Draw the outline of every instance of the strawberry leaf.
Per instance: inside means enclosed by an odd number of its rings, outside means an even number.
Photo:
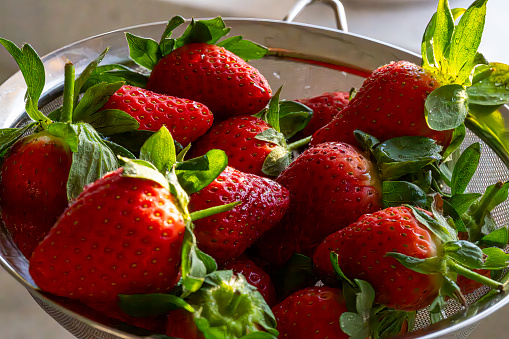
[[[373,154],[380,169],[384,180],[392,180],[400,177],[406,174],[420,172],[423,167],[434,162],[442,159],[441,154],[442,147],[437,145],[435,141],[429,138],[416,136],[406,136],[390,139],[377,145],[373,150]]]
[[[456,84],[445,85],[436,89],[426,98],[425,105],[425,115],[428,126],[434,130],[441,131],[454,129],[463,123],[468,113],[468,100],[467,93],[464,87]]]
[[[121,88],[124,83],[122,82],[116,82],[114,83],[101,83],[93,86],[88,89],[83,96],[75,108],[73,113],[72,122],[84,121],[86,122],[89,117],[100,109],[117,90]]]
[[[76,128],[78,136],[78,141],[77,152],[73,153],[72,163],[67,184],[67,193],[69,201],[75,198],[82,192],[84,186],[93,182],[107,173],[118,168],[118,163],[115,155],[98,134],[91,126],[85,123],[78,123]]]
[[[99,56],[90,63],[87,66],[84,70],[78,77],[75,81],[74,90],[74,107],[77,103],[83,86],[94,72],[109,50],[108,46]]]
[[[446,56],[448,63],[448,67],[443,68],[451,80],[447,83],[453,83],[461,85],[465,84],[470,86],[471,82],[470,78],[472,71],[477,51],[480,44],[485,22],[487,0],[475,0],[462,16],[452,35],[449,50]]]
[[[470,90],[470,87],[473,87],[480,82],[484,80],[489,78],[495,70],[495,69],[491,67],[489,63],[484,64],[484,63],[478,65],[474,68],[474,72],[472,78],[472,86],[467,87],[467,94]],[[502,68],[506,65],[501,64]],[[474,100],[470,100],[471,102]]]
[[[447,222],[440,222],[420,209],[415,208],[411,205],[407,205],[412,211],[415,218],[442,241],[444,243],[452,240],[456,240],[456,234],[455,230],[451,228]],[[435,195],[436,198],[440,195]]]
[[[182,248],[181,268],[182,274],[182,281],[183,293],[181,297],[184,298],[200,289],[202,285],[208,270],[206,264],[201,260],[197,250],[196,239],[193,233],[189,227],[186,227]]]
[[[108,140],[113,142],[124,147],[133,154],[138,155],[142,146],[155,132],[151,131],[141,130],[134,131],[115,134],[108,136]],[[178,149],[177,144],[176,147]]]
[[[491,63],[489,66],[483,65],[482,69],[486,72],[491,71],[490,76],[467,88],[468,99],[470,104],[474,104],[486,106],[496,106],[508,103],[509,101],[509,65],[498,63]]]
[[[394,252],[387,252],[384,256],[392,257],[394,258],[405,267],[422,274],[439,274],[441,270],[441,261],[437,256],[424,259],[408,256],[400,253]]]
[[[304,129],[307,125],[311,119],[313,115],[313,110],[301,103],[294,101],[286,101],[284,100],[279,102],[279,118],[280,132],[284,135],[285,139],[289,139],[293,137],[296,133]]]
[[[481,239],[481,243],[485,245],[491,246],[495,246],[501,248],[505,248],[509,242],[509,232],[507,227],[502,227],[486,235]]]
[[[140,150],[140,159],[142,159],[151,162],[156,167],[159,172],[164,174],[171,169],[176,162],[176,152],[171,134],[165,126],[163,126],[144,143]]]
[[[509,254],[505,253],[501,248],[493,247],[483,248],[482,252],[488,256],[483,266],[483,269],[495,270],[500,269],[506,269],[509,264]]]
[[[111,64],[97,67],[87,79],[85,83],[81,86],[80,91],[82,92],[86,91],[91,87],[98,84],[103,83],[112,83],[122,81],[127,85],[131,85],[137,87],[145,88],[147,84],[148,80],[148,76],[134,71],[127,67],[123,65],[119,64]]]
[[[444,250],[445,254],[449,256],[458,262],[467,267],[473,269],[478,269],[482,267],[484,263],[483,260],[483,251],[476,245],[468,241],[463,240],[454,241],[448,242],[444,244]]]
[[[424,51],[423,56],[425,56],[424,61],[429,64],[438,66],[439,68],[441,62],[445,59],[444,57],[448,48],[454,29],[454,18],[449,6],[448,0],[439,0],[437,11],[433,17],[424,34],[423,43]],[[430,51],[430,44],[431,46],[431,54]]]
[[[446,318],[444,309],[447,307],[447,304],[442,296],[438,296],[429,307],[430,316],[430,320],[432,324],[436,323]]]
[[[480,143],[479,142],[472,144],[463,151],[455,165],[453,171],[451,181],[451,192],[453,196],[459,193],[463,193],[466,189],[477,169],[480,160],[481,152]]]
[[[159,44],[155,40],[141,37],[134,35],[130,33],[125,33],[128,44],[131,59],[137,64],[150,70],[152,70],[155,65],[162,57],[160,53]]]
[[[187,44],[194,43],[203,43],[214,44],[222,37],[228,34],[231,28],[226,28],[225,24],[221,17],[217,17],[209,20],[203,20],[195,21],[193,19],[185,31],[182,36],[176,39],[175,48],[178,48]]]
[[[356,139],[362,148],[363,149],[371,153],[375,152],[374,151],[375,146],[376,146],[381,143],[380,142],[377,138],[371,135],[360,130],[356,130],[353,132]]]
[[[122,174],[124,177],[135,178],[153,181],[157,183],[161,186],[169,190],[169,186],[168,182],[165,178],[157,169],[153,164],[147,161],[143,160],[136,159],[120,158],[122,165],[123,170]]]
[[[147,317],[161,315],[177,309],[184,309],[192,313],[195,312],[194,308],[191,306],[183,299],[171,294],[154,293],[152,294],[135,294],[133,295],[119,294],[119,306],[125,313],[133,317]]]
[[[32,122],[22,128],[14,128],[0,129],[0,156],[4,156],[7,151],[20,139],[24,136],[26,132],[34,128],[37,124],[36,122]]]
[[[400,206],[405,204],[409,204],[421,207],[425,207],[427,203],[427,199],[426,192],[416,185],[405,181],[384,181],[382,185],[382,198],[383,208],[394,206]]]
[[[255,139],[272,143],[284,148],[286,148],[287,145],[284,137],[282,133],[279,132],[272,128],[270,128],[261,132],[255,136]]]
[[[139,126],[139,122],[133,117],[127,113],[123,111],[114,109],[109,109],[94,113],[84,118],[82,121],[88,123],[95,128],[97,132],[104,136],[109,136],[114,134],[123,133],[134,131],[138,130]]]
[[[360,314],[351,312],[345,312],[341,314],[339,321],[342,331],[348,335],[350,339],[363,339],[369,337],[369,328],[366,324],[364,319]]]
[[[483,194],[477,193],[466,193],[464,194],[456,194],[451,197],[449,201],[450,205],[456,210],[458,214],[462,214],[468,211],[468,210],[473,203],[479,199],[482,195]]]
[[[274,286],[277,292],[277,295],[282,299],[284,299],[291,294],[308,286],[311,286],[315,284],[317,280],[313,273],[313,264],[311,258],[301,254],[295,253],[282,267],[278,267],[273,273],[273,278]]]
[[[102,139],[104,142],[111,150],[117,157],[122,157],[130,159],[134,159],[136,158],[133,154],[123,147],[111,141]]]
[[[21,49],[17,47],[14,43],[4,38],[0,38],[0,44],[2,44],[11,55],[18,65],[27,85],[27,91],[25,97],[27,114],[35,121],[40,121],[46,124],[50,122],[48,118],[38,109],[38,101],[42,93],[45,83],[45,73],[44,66],[41,59],[32,47],[27,44],[23,45]]]
[[[449,145],[443,153],[443,159],[447,159],[451,154],[460,147],[464,140],[466,135],[466,130],[465,125],[464,123],[454,129],[451,141]]]
[[[225,152],[217,149],[214,149],[209,151],[203,156],[198,159],[200,160],[194,160],[194,164],[204,161],[208,163],[208,169],[204,170],[198,167],[194,169],[181,169],[186,167],[191,164],[191,162],[187,162],[179,164],[176,173],[180,184],[187,193],[190,194],[197,192],[209,185],[213,181],[224,171],[228,163],[228,158]]]
[[[163,33],[160,40],[159,45],[160,45],[164,44],[165,40],[166,40],[172,36],[173,30],[184,23],[185,23],[185,19],[181,16],[174,16],[173,18],[169,20]]]
[[[245,40],[240,36],[234,36],[217,43],[218,46],[222,47],[238,56],[246,61],[259,59],[265,56],[269,52],[268,48],[264,46],[249,40]]]
[[[47,132],[57,137],[61,138],[67,143],[73,153],[78,151],[78,126],[67,123],[55,123],[57,122],[49,124],[47,128]]]

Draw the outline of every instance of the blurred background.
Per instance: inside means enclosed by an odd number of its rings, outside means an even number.
[[[47,0],[43,1],[23,0],[0,0],[0,36],[18,44],[30,43],[41,56],[66,45],[85,38],[125,27],[151,22],[166,21],[176,14],[187,18],[205,18],[219,16],[226,17],[243,17],[282,20],[297,0],[105,0]],[[420,51],[421,36],[429,20],[435,11],[438,0],[343,0],[350,32],[383,41],[416,52]],[[25,290],[7,272],[0,268],[0,338],[4,339],[61,339],[74,338],[40,309]],[[509,0],[489,0],[488,11],[484,35],[480,50],[490,61],[497,61],[509,64],[509,32],[507,28],[506,17],[509,12]],[[509,331],[509,307],[505,307],[482,322],[469,338],[475,339],[496,338],[507,338]],[[332,28],[336,27],[334,15],[328,6],[316,3],[299,16],[296,21]],[[19,69],[6,51],[0,47],[0,84]],[[449,0],[451,7],[468,7],[472,0]]]

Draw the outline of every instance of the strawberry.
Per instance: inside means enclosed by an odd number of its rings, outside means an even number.
[[[267,157],[277,146],[276,144],[268,141],[256,139],[256,136],[260,133],[273,127],[259,117],[241,115],[229,118],[215,125],[203,136],[192,147],[191,157],[195,157],[200,156],[212,149],[221,149],[227,154],[229,166],[246,173],[254,174],[260,176],[267,176],[262,170],[264,162]]]
[[[201,102],[209,107],[218,121],[237,115],[248,115],[256,113],[266,106],[271,96],[271,90],[267,81],[259,71],[248,64],[241,58],[222,47],[205,43],[192,43],[176,49],[164,57],[156,64],[151,73],[147,85],[147,89],[157,92],[194,100]]]
[[[307,136],[313,135],[318,130],[327,124],[342,110],[348,105],[349,99],[349,92],[333,92],[329,93],[324,93],[315,97],[295,100],[307,106],[313,110],[313,115],[307,126],[303,130],[303,134]]]
[[[257,288],[269,306],[274,305],[276,299],[274,286],[270,277],[266,272],[255,264],[252,260],[244,259],[239,259],[231,261],[224,264],[223,268],[228,270],[232,270],[234,274],[241,274],[244,276],[248,283]]]
[[[187,146],[189,143],[194,141],[208,130],[212,124],[213,120],[213,116],[209,109],[204,105],[195,101],[159,94],[142,88],[126,85],[124,85],[113,94],[100,110],[116,109],[126,112],[136,119],[140,123],[139,130],[158,131],[164,124],[170,131],[173,138],[183,146]]]
[[[460,263],[465,263],[471,267],[483,265],[481,249],[468,242],[457,239],[453,230],[447,227],[445,219],[443,224],[433,218],[430,212],[422,211],[404,206],[392,207],[363,216],[356,222],[328,236],[316,249],[313,258],[317,271],[328,274],[333,274],[333,266],[331,262],[331,252],[336,253],[339,266],[346,276],[356,279],[364,279],[372,285],[376,293],[375,302],[397,310],[412,311],[428,307],[440,292],[452,296],[464,303],[466,303],[457,285],[453,283],[456,273],[499,289],[501,285],[481,275],[474,273]],[[465,255],[460,253],[457,249],[467,250],[472,252]],[[423,267],[423,262],[430,266]],[[444,290],[440,290],[444,286],[448,287]]]
[[[277,264],[281,264],[288,260],[294,252],[309,255],[313,247],[319,244],[325,237],[357,220],[363,214],[376,211],[381,208],[381,186],[376,169],[368,158],[356,148],[347,144],[330,142],[311,147],[305,151],[286,168],[275,181],[290,191],[290,206],[286,215],[278,226],[267,233],[257,244],[260,255],[271,262]]]
[[[328,141],[340,141],[357,145],[353,132],[358,129],[370,134],[383,141],[396,137],[408,135],[413,136],[422,136],[431,138],[444,147],[448,146],[452,138],[452,130],[438,131],[432,130],[427,124],[424,111],[424,103],[429,94],[441,85],[440,81],[424,69],[412,63],[404,61],[398,61],[383,66],[374,71],[365,81],[355,96],[343,110],[334,117],[332,121],[314,133],[311,141],[314,145]]]
[[[190,212],[204,210],[210,207],[238,201],[243,202],[230,211],[221,213],[202,219],[194,221],[195,225],[194,232],[201,250],[210,255],[220,262],[223,262],[237,258],[248,247],[265,232],[273,227],[284,216],[289,204],[289,191],[274,181],[251,174],[241,172],[228,166],[215,180],[202,190],[191,195],[189,206]]]
[[[25,257],[29,258],[35,248],[44,237],[67,206],[67,195],[66,186],[72,161],[72,154],[68,145],[60,138],[53,136],[46,132],[40,132],[20,139],[9,151],[2,165],[0,172],[2,182],[0,192],[0,206],[2,210],[2,217],[6,228],[12,236],[14,242]]]
[[[154,181],[148,178],[132,177],[129,171],[119,168],[87,186],[78,197],[61,216],[45,238],[35,250],[30,260],[29,271],[36,284],[44,291],[57,295],[88,302],[102,302],[116,300],[119,293],[127,294],[169,291],[179,279],[181,250],[185,227],[182,215],[176,207],[174,199],[162,181]]]
[[[203,334],[194,323],[193,314],[183,309],[176,309],[178,310],[171,311],[168,316],[168,320],[166,326],[166,335],[167,335],[173,338],[194,339],[205,339]]]
[[[294,293],[276,306],[272,310],[278,322],[277,329],[280,332],[278,338],[325,338],[336,339],[349,338],[350,336],[343,332],[341,328],[339,319],[341,315],[347,311],[346,303],[342,293],[339,289],[324,286],[322,287],[309,287]]]

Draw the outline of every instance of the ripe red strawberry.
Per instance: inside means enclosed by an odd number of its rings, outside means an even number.
[[[228,270],[232,270],[234,274],[242,274],[246,279],[248,283],[257,288],[269,306],[274,305],[276,299],[275,290],[274,286],[270,277],[264,270],[257,266],[254,262],[250,260],[245,259],[243,260],[236,260],[230,261],[224,264],[223,268]]]
[[[438,295],[443,279],[439,274],[429,275],[418,273],[401,265],[395,258],[384,255],[388,252],[396,252],[422,259],[429,258],[437,255],[437,245],[435,236],[422,224],[415,217],[411,210],[407,207],[392,207],[362,216],[358,221],[328,236],[317,248],[313,257],[313,261],[319,272],[334,274],[330,258],[330,251],[338,253],[338,263],[345,275],[352,279],[364,279],[372,285],[376,293],[375,302],[382,304],[395,309],[410,311],[421,309],[429,305]]]
[[[263,163],[272,150],[277,146],[274,143],[254,138],[260,133],[268,129],[272,128],[268,123],[261,119],[256,117],[243,115],[229,118],[215,125],[192,146],[191,157],[197,157],[203,155],[212,149],[220,149],[224,151],[228,157],[228,165],[240,171],[247,173],[255,174],[259,176],[267,176],[262,172]]]
[[[318,145],[307,149],[286,168],[275,181],[290,190],[290,206],[286,215],[281,222],[258,241],[257,246],[260,255],[271,262],[277,264],[281,264],[288,260],[294,252],[309,255],[314,247],[330,234],[348,225],[358,219],[361,215],[379,210],[381,206],[381,186],[376,169],[368,158],[356,148],[347,144],[330,142]]]
[[[272,309],[278,323],[277,328],[279,332],[278,338],[322,338],[337,339],[348,338],[350,337],[341,330],[339,319],[342,313],[347,312],[346,303],[341,290],[324,286],[322,287],[309,287],[294,293]]]
[[[153,68],[146,88],[156,92],[198,101],[208,106],[218,121],[237,115],[250,115],[258,112],[265,107],[271,96],[271,90],[267,81],[259,71],[231,52],[222,47],[204,43],[191,43],[178,48],[162,58]]]
[[[176,309],[178,310],[171,311],[168,316],[168,321],[166,325],[166,335],[167,335],[173,338],[194,339],[205,339],[203,334],[197,327],[194,322],[192,313],[182,309]]]
[[[327,141],[340,141],[356,145],[356,140],[353,134],[354,130],[359,129],[383,141],[400,136],[422,136],[431,138],[444,147],[448,146],[452,137],[452,130],[442,131],[436,131],[429,128],[426,122],[424,111],[424,101],[430,93],[441,85],[439,81],[422,68],[412,63],[404,61],[397,61],[381,67],[376,70],[366,79],[356,95],[345,108],[329,123],[320,129],[313,135],[311,143],[315,145]]]
[[[212,126],[213,120],[213,116],[209,109],[204,105],[196,101],[160,94],[141,88],[124,85],[111,96],[108,101],[100,110],[113,109],[121,110],[129,114],[138,121],[140,130],[158,131],[164,124],[171,133],[173,138],[182,145],[185,146],[194,141],[203,134]]]
[[[220,262],[225,262],[236,258],[265,232],[273,227],[284,216],[289,204],[289,195],[288,190],[272,180],[251,174],[241,172],[228,166],[212,183],[202,190],[191,195],[189,210],[194,211],[203,210],[210,207],[241,201],[242,203],[230,211],[221,213],[202,219],[194,221],[195,225],[194,231],[200,249]]]
[[[1,177],[2,183],[0,191],[0,204],[2,211],[2,216],[5,226],[10,233],[14,241],[25,257],[29,258],[35,248],[48,232],[68,204],[66,186],[72,159],[72,155],[68,145],[61,139],[45,132],[41,132],[22,138],[9,151],[1,168]]]
[[[308,136],[313,135],[318,130],[327,124],[342,110],[348,105],[349,99],[349,92],[333,92],[329,93],[324,93],[321,95],[315,97],[295,100],[307,106],[313,110],[313,116],[307,125],[303,130],[303,135]]]
[[[179,277],[181,249],[185,227],[182,215],[178,210],[169,191],[158,183],[148,179],[129,177],[120,168],[87,186],[74,203],[62,215],[41,244],[35,250],[30,260],[29,271],[36,284],[44,291],[57,295],[88,302],[99,302],[115,300],[120,292],[124,294],[167,292],[174,286]]]

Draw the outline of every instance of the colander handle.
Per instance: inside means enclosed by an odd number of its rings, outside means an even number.
[[[334,11],[336,20],[337,28],[340,30],[347,32],[348,30],[347,22],[344,7],[339,0],[298,0],[295,4],[290,10],[287,16],[282,20],[288,22],[292,22],[304,9],[310,5],[315,2],[321,2],[330,6]]]

